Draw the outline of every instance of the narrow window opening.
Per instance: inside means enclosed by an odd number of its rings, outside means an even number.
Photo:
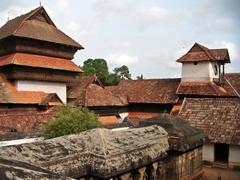
[[[217,65],[214,65],[214,74],[217,75],[218,75],[218,69]]]

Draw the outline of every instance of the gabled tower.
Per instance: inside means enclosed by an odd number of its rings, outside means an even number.
[[[58,29],[48,15],[43,7],[40,7],[28,13],[15,18],[7,22],[4,26],[0,28],[0,73],[4,75],[15,87],[19,91],[42,91],[46,93],[56,93],[65,104],[66,102],[66,88],[67,84],[75,80],[75,78],[82,70],[75,64],[71,61],[73,58],[76,51],[83,48],[82,46]]]
[[[191,49],[185,54],[180,58],[176,61],[182,63],[182,77],[181,81],[184,82],[208,82],[215,81],[215,80],[220,83],[224,75],[224,64],[226,63],[230,63],[230,61],[229,54],[227,49],[209,49],[197,43],[195,43]]]

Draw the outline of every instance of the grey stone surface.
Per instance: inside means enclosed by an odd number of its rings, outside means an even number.
[[[158,125],[165,129],[168,133],[169,139],[170,150],[175,151],[185,152],[203,145],[204,142],[208,140],[207,135],[205,134],[199,129],[190,126],[189,122],[186,121],[178,117],[164,113],[159,116],[143,120],[140,121],[140,127],[144,127],[152,125]]]
[[[164,129],[158,126],[151,126],[147,127],[117,131],[113,131],[101,128],[95,129],[78,134],[65,136],[53,139],[33,143],[14,146],[4,147],[0,149],[0,158],[25,162],[48,170],[55,173],[70,177],[77,178],[88,175],[104,178],[111,177],[145,165],[149,164],[166,156],[169,147],[167,133]]]
[[[47,179],[56,180],[60,179],[65,180],[70,180],[73,178],[65,177],[58,175],[46,170],[29,164],[23,162],[6,160],[7,159],[1,159],[0,157],[0,179],[3,180],[22,180],[20,179],[29,180],[35,179],[42,180],[49,180]]]

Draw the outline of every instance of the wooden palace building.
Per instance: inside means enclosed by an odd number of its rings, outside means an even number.
[[[67,88],[69,83],[73,82],[82,70],[72,60],[77,50],[83,49],[83,47],[60,30],[56,26],[50,18],[43,7],[39,7],[26,14],[17,17],[9,21],[0,28],[0,113],[0,131],[29,131],[37,127],[39,123],[50,117],[52,112],[51,107],[55,105],[67,104]]]

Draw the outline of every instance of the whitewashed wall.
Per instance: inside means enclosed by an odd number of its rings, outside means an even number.
[[[236,146],[230,145],[229,148],[229,162],[232,163],[240,163],[240,146]]]
[[[211,62],[198,62],[195,66],[194,63],[182,63],[182,81],[189,81],[187,82],[198,81],[203,82],[212,81],[214,77],[215,78],[218,78],[218,75],[215,75],[214,72],[214,65],[217,63]]]
[[[203,147],[203,152],[202,150],[203,154],[203,160],[205,161],[214,162],[214,144],[204,144]]]
[[[49,93],[56,93],[62,101],[64,103],[66,103],[66,84],[64,83],[51,82],[39,81],[35,81],[21,80],[17,80],[16,82],[16,86],[18,91],[39,91]]]

